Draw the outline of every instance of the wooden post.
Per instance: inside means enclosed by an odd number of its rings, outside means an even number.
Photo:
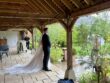
[[[34,48],[34,38],[33,27],[32,30],[32,48]]]
[[[40,26],[38,26],[38,30],[42,33],[43,33],[43,29],[45,27],[42,25]]]
[[[67,28],[67,69],[71,69],[73,67],[72,60],[72,28]]]
[[[29,30],[31,32],[32,36],[32,50],[34,47],[34,38],[33,27]]]
[[[73,68],[72,54],[72,28],[77,19],[78,18],[73,19],[69,17],[68,18],[64,20],[60,20],[59,22],[63,25],[67,33],[67,69],[65,73],[65,78],[67,79],[71,79],[75,80],[76,79],[75,76]]]

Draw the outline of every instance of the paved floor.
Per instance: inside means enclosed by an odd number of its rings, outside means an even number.
[[[51,72],[47,72],[42,70],[40,72],[28,74],[11,75],[7,74],[8,75],[2,74],[4,75],[0,74],[0,83],[57,83],[57,82],[59,79],[64,77],[64,71],[57,67],[53,65],[52,67],[52,71]],[[10,54],[7,58],[4,54],[2,62],[0,60],[0,69],[1,69],[13,66],[14,65],[19,63],[20,64],[24,64],[28,63],[31,59],[33,55],[30,53],[24,53],[20,54],[12,54],[14,55]]]

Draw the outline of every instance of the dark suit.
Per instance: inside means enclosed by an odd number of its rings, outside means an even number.
[[[42,38],[42,42],[44,54],[43,63],[43,69],[48,69],[48,63],[50,55],[50,50],[51,44],[49,38],[49,37],[46,33],[44,34],[43,34]]]

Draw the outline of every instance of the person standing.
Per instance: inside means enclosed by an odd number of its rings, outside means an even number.
[[[43,70],[47,71],[51,71],[52,70],[48,69],[48,63],[50,56],[50,49],[51,45],[50,40],[48,34],[48,28],[44,28],[43,33],[44,31],[42,38],[42,45],[44,54],[43,63]]]
[[[29,49],[30,41],[29,42],[30,38],[26,35],[27,36],[23,39],[26,41],[26,45],[27,49]]]

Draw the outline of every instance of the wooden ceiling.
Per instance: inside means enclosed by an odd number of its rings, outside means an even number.
[[[110,0],[0,0],[0,30],[6,30],[10,28],[32,28],[32,27],[41,25],[46,24],[57,21],[59,19],[65,19],[68,15],[72,17],[72,18],[87,14],[110,8]]]

